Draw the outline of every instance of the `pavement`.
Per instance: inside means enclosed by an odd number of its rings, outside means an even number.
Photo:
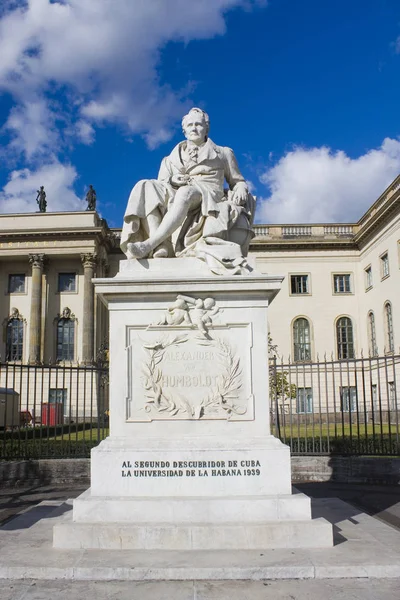
[[[397,600],[399,596],[399,580],[362,579],[350,580],[320,580],[253,582],[232,581],[204,582],[200,581],[180,582],[122,582],[103,581],[99,582],[87,581],[36,581],[28,580],[11,582],[6,580],[0,581],[0,600],[70,600],[75,597],[87,600],[257,600],[329,600]]]
[[[25,600],[70,599],[71,595],[84,595],[87,600],[137,600],[182,600],[255,600],[262,599],[311,600],[324,597],[328,600],[394,600],[400,597],[400,486],[353,485],[330,482],[297,485],[297,489],[313,497],[313,515],[326,517],[334,526],[335,548],[326,550],[284,550],[192,553],[116,551],[65,551],[52,549],[51,538],[53,523],[71,520],[71,499],[85,490],[81,487],[38,487],[1,489],[0,497],[0,600]]]

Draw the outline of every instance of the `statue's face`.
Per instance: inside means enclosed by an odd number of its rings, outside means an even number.
[[[187,115],[183,128],[184,134],[187,140],[192,142],[196,144],[200,144],[206,141],[207,133],[207,126],[205,121],[200,114],[196,112],[192,112]]]

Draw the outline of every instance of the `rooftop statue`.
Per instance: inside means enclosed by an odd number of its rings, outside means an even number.
[[[40,186],[40,188],[37,192],[37,196],[36,201],[39,207],[39,212],[46,212],[47,204],[46,197],[46,193],[44,190],[44,186]]]
[[[253,236],[252,227],[255,204],[232,150],[226,147],[218,146],[208,137],[209,127],[209,116],[200,108],[192,108],[182,121],[182,127],[186,140],[178,144],[162,162],[157,180],[142,180],[135,185],[130,195],[124,218],[120,247],[129,259],[179,257],[197,257],[207,262],[213,272],[218,273],[230,272],[241,273],[248,269],[246,261],[250,240]],[[173,247],[172,236],[176,231],[178,236]],[[229,190],[224,190],[224,180],[228,183]]]
[[[86,211],[95,211],[96,209],[96,205],[97,197],[96,192],[92,185],[90,185],[88,191],[86,195],[87,207]]]

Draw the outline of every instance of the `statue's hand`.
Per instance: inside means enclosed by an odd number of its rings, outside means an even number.
[[[190,179],[191,178],[187,175],[172,175],[170,179],[170,182],[173,187],[178,188],[188,184]]]
[[[248,199],[248,194],[249,194],[247,186],[245,182],[238,182],[235,186],[233,190],[233,195],[232,199],[235,204],[241,206],[245,205]]]

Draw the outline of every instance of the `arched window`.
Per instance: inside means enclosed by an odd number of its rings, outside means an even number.
[[[354,344],[353,327],[351,319],[347,317],[342,317],[337,320],[336,326],[337,342],[337,351],[339,359],[347,359],[354,358]]]
[[[376,340],[376,336],[375,319],[373,311],[368,312],[368,320],[369,340],[370,352],[372,356],[377,356],[378,352]]]
[[[75,345],[75,323],[73,319],[64,316],[58,320],[57,325],[57,361],[63,360],[74,361]]]
[[[293,324],[293,334],[294,356],[294,361],[307,361],[311,360],[311,345],[310,326],[309,321],[305,318],[301,317],[296,319]]]
[[[6,360],[11,361],[22,360],[23,354],[23,320],[18,316],[11,316],[7,323],[6,344]]]
[[[387,348],[385,349],[389,352],[394,352],[394,338],[393,323],[392,306],[390,302],[386,302],[384,306],[385,319],[386,331],[386,342]]]

